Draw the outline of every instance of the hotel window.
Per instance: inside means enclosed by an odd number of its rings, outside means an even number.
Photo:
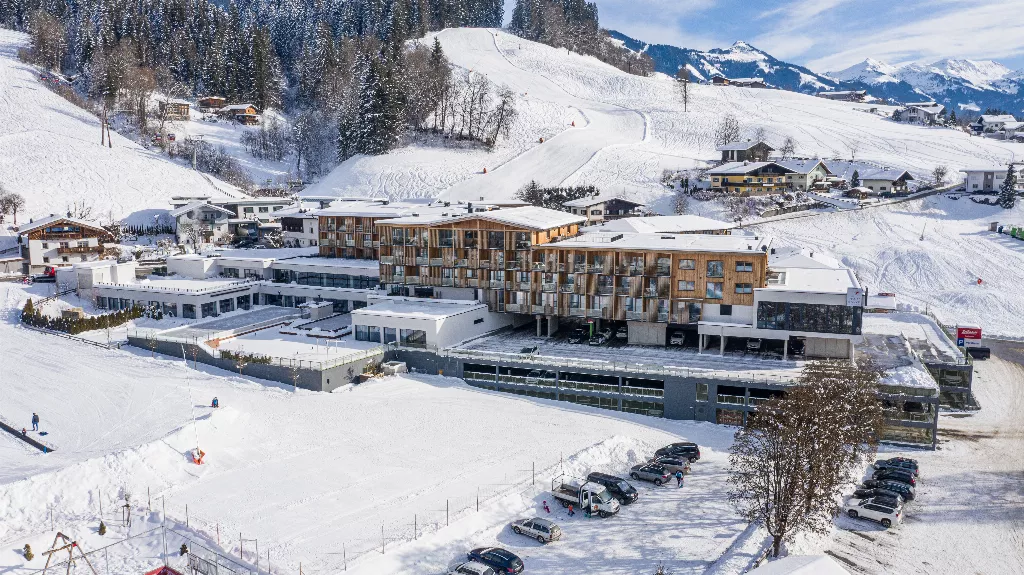
[[[182,317],[186,319],[196,319],[196,309],[195,305],[191,304],[182,304]]]
[[[215,302],[209,302],[201,304],[201,309],[202,317],[208,317],[217,315],[216,310],[216,306]]]
[[[381,343],[381,328],[377,326],[368,326],[368,341],[372,342]]]
[[[590,215],[601,215],[603,211],[599,210],[591,210]]]
[[[266,206],[263,206],[259,207],[259,213],[269,213],[269,208]]]
[[[400,342],[401,346],[424,348],[426,347],[426,335],[424,330],[412,330],[402,329],[399,331],[400,337]]]
[[[103,296],[97,296],[96,301],[96,307],[100,309],[106,309],[107,305],[107,298]]]
[[[709,384],[705,383],[697,383],[696,386],[696,401],[704,402],[708,401],[709,389]]]
[[[355,327],[355,341],[368,341],[368,327],[364,325],[358,325],[358,323]]]
[[[695,282],[693,281],[680,280],[678,283],[678,291],[695,291]]]
[[[387,344],[390,343],[395,343],[397,340],[397,332],[396,328],[384,327],[384,339],[383,343]]]
[[[707,262],[707,277],[719,278],[724,277],[724,262],[719,260],[712,260]]]
[[[707,282],[706,294],[706,298],[711,299],[722,299],[723,295],[723,282]]]
[[[254,211],[253,207],[244,207],[243,209],[243,213],[247,214],[251,214],[255,212]]]
[[[752,262],[748,262],[738,261],[736,264],[736,272],[753,272],[753,267]]]
[[[177,317],[177,308],[176,304],[170,303],[162,303],[162,311],[163,315],[170,317]]]
[[[230,278],[239,278],[239,272],[238,268],[223,268],[223,276]]]
[[[678,268],[681,270],[695,270],[695,260],[691,259],[681,259],[679,261]]]
[[[735,292],[738,294],[752,294],[752,283],[737,283],[735,286]]]

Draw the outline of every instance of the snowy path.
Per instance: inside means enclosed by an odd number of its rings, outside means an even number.
[[[487,29],[442,30],[437,36],[450,60],[456,65],[471,71],[484,73],[493,83],[507,85],[515,90],[520,98],[544,101],[579,110],[586,119],[586,125],[578,124],[530,149],[485,174],[478,174],[444,191],[440,198],[452,201],[477,201],[482,195],[489,199],[510,198],[527,182],[534,180],[545,186],[559,185],[579,170],[605,148],[642,142],[646,132],[646,121],[642,113],[615,105],[572,95],[549,78],[535,72],[518,68],[496,46],[495,35],[506,33]]]
[[[887,531],[874,524],[841,517],[832,539],[819,546],[801,544],[790,550],[799,554],[827,552],[841,561],[854,573],[876,574],[991,573],[1024,573],[1024,392],[1024,349],[1018,344],[994,347],[994,358],[976,363],[974,389],[983,409],[975,413],[949,413],[941,415],[938,451],[901,451],[886,448],[883,456],[904,455],[918,459],[921,466],[921,476],[916,499],[908,508],[905,523],[899,529]]]

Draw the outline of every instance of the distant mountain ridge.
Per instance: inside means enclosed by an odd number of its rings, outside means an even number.
[[[732,78],[761,77],[770,85],[787,90],[811,94],[831,90],[866,90],[873,96],[897,102],[934,100],[960,112],[965,110],[980,111],[990,108],[999,108],[1018,115],[1024,113],[1024,70],[1014,71],[992,60],[944,59],[929,65],[911,64],[896,66],[871,58],[840,71],[817,74],[805,67],[780,60],[742,41],[737,42],[728,48],[703,51],[661,44],[650,44],[611,30],[611,35],[629,49],[647,53],[654,60],[656,71],[672,75],[682,66],[687,66],[698,80],[705,81],[717,74]]]

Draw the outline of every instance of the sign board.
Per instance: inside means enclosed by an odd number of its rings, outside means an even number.
[[[973,347],[981,345],[982,332],[981,328],[975,327],[966,327],[956,326],[956,338],[958,347]]]
[[[864,292],[863,288],[857,288],[851,287],[847,289],[846,306],[853,307],[862,307],[864,304]]]

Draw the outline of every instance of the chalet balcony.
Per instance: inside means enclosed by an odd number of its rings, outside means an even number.
[[[667,312],[658,312],[657,315],[657,322],[667,322],[668,320],[669,313]]]
[[[444,287],[453,287],[454,285],[454,278],[441,278],[441,286]]]
[[[394,265],[395,263],[395,258],[392,256],[380,256],[379,259],[380,263],[386,265]]]
[[[513,282],[512,289],[519,291],[530,291],[533,285],[529,282]]]
[[[415,265],[420,266],[426,266],[430,265],[430,259],[427,257],[415,257]]]
[[[542,291],[544,292],[548,292],[552,293],[556,291],[557,285],[556,283],[543,283],[542,286]]]
[[[591,264],[587,266],[587,273],[604,273],[606,267],[602,264]]]
[[[81,246],[59,247],[57,251],[60,254],[73,254],[96,253],[102,253],[105,247],[101,246]]]
[[[586,264],[575,264],[573,268],[575,273],[585,273],[587,272],[587,268]]]
[[[625,317],[627,321],[647,321],[648,315],[645,311],[631,311],[627,310],[625,313]]]
[[[468,259],[456,259],[455,262],[455,266],[453,267],[460,268],[465,268],[469,266],[469,262]]]
[[[629,276],[640,276],[644,275],[644,268],[641,266],[629,266]]]
[[[506,269],[512,271],[517,271],[522,270],[524,266],[521,262],[517,261],[507,261],[506,264]]]
[[[568,267],[568,264],[562,263],[556,263],[558,264],[554,264],[553,269],[552,271],[557,272],[566,272]]]
[[[616,295],[623,296],[629,296],[632,288],[629,286],[620,286],[615,289]]]
[[[429,261],[429,265],[432,267],[440,267],[444,265],[444,262],[442,258],[430,258]]]
[[[480,281],[476,278],[470,278],[466,280],[468,287],[474,287],[472,288],[480,287],[479,285]]]
[[[575,285],[571,283],[567,284],[559,284],[559,293],[573,293],[574,291]]]
[[[355,247],[356,243],[355,240],[345,240],[345,247]]]
[[[583,308],[569,308],[569,315],[572,317],[586,317],[586,310]]]
[[[528,241],[516,241],[514,245],[514,250],[529,250],[531,247],[531,243]]]
[[[586,317],[593,318],[610,319],[610,314],[608,308],[604,308],[596,309],[588,309],[586,313]]]
[[[406,276],[405,281],[406,285],[418,285],[422,284],[422,279],[418,276]]]
[[[531,310],[533,314],[544,314],[544,310],[545,306],[541,305],[531,305]]]
[[[614,288],[611,286],[599,286],[595,289],[597,289],[597,295],[612,295]]]
[[[531,271],[538,272],[543,272],[547,270],[546,262],[532,262],[530,267]]]
[[[491,269],[492,265],[490,261],[489,260],[479,261],[477,268],[478,267],[482,269]]]
[[[643,291],[643,297],[648,298],[654,298],[659,296],[658,288],[645,288]]]
[[[656,266],[654,270],[654,276],[659,277],[666,277],[671,276],[671,268],[668,266]]]

